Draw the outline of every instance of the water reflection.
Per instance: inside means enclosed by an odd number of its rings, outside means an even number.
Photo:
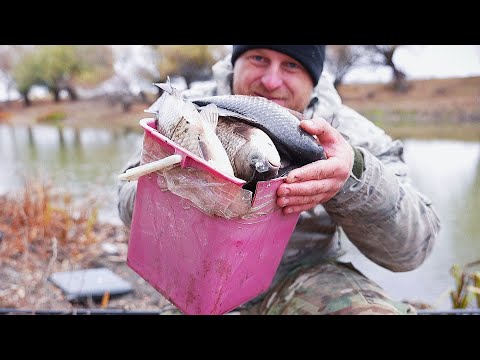
[[[393,273],[376,265],[362,255],[355,249],[351,247],[350,259],[363,272],[379,283],[391,294],[398,299],[420,300],[437,306],[443,310],[452,307],[447,293],[453,286],[453,280],[448,271],[454,263],[462,265],[480,258],[480,222],[478,221],[480,213],[480,143],[474,143],[451,141],[429,141],[405,140],[405,159],[410,165],[412,179],[421,191],[433,201],[442,223],[442,227],[435,247],[430,257],[416,270],[404,273]]]
[[[442,228],[436,245],[431,255],[419,269],[405,273],[393,273],[376,265],[362,255],[350,244],[345,244],[352,249],[347,257],[364,273],[379,283],[393,296],[398,299],[420,300],[448,310],[451,306],[447,292],[454,285],[448,269],[454,264],[463,264],[480,259],[480,142],[430,141],[405,140],[405,159],[410,165],[412,179],[421,191],[432,199],[442,221]],[[0,125],[0,151],[3,169],[0,173],[0,194],[24,186],[24,176],[34,176],[52,179],[58,189],[65,188],[79,198],[92,193],[103,203],[99,215],[101,220],[118,223],[116,183],[119,171],[135,148],[141,144],[142,132],[126,132],[122,129],[88,129],[60,128],[51,126],[19,127]]]
[[[62,128],[51,126],[19,127],[0,125],[0,151],[2,155],[2,163],[5,167],[0,176],[0,194],[23,187],[26,178],[32,176],[36,178],[50,180],[54,182],[56,188],[60,190],[66,189],[76,197],[81,198],[88,194],[97,198],[102,204],[99,214],[101,220],[119,224],[116,206],[116,178],[121,168],[128,158],[132,149],[140,144],[142,139],[141,133],[135,132],[119,135],[119,130],[112,130],[88,128],[84,129]]]

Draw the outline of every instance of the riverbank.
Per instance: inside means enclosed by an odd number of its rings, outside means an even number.
[[[381,127],[394,138],[407,138],[429,139],[433,138],[480,141],[480,77],[422,80],[408,81],[409,91],[405,93],[395,93],[388,84],[351,84],[341,85],[338,90],[344,104],[348,105]],[[138,124],[139,119],[151,116],[143,111],[156,99],[153,95],[147,100],[151,103],[134,103],[128,112],[124,111],[120,103],[112,104],[107,99],[81,100],[74,102],[67,100],[57,103],[47,100],[35,100],[32,106],[26,108],[19,102],[0,104],[0,122],[8,122],[13,124],[54,123],[74,127],[101,127],[114,128],[120,131],[130,130],[142,132]]]
[[[394,138],[441,139],[452,139],[470,141],[480,141],[480,77],[439,79],[408,81],[409,90],[405,93],[395,93],[387,84],[367,84],[357,85],[353,84],[340,86],[339,92],[344,103],[357,111],[382,128]]]

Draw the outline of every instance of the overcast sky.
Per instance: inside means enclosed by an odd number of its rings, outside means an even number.
[[[399,69],[405,72],[408,79],[421,79],[476,76],[480,76],[480,45],[410,45],[399,48],[396,53],[394,60]],[[391,70],[386,68],[380,69],[355,69],[346,75],[344,83],[380,82],[385,82],[391,80]],[[5,100],[5,90],[2,83],[0,86],[0,100]]]
[[[394,60],[399,69],[405,72],[408,79],[417,79],[440,78],[457,77],[480,76],[480,45],[411,45],[399,48],[395,54]],[[355,69],[345,77],[345,82],[366,82],[387,81],[391,79],[391,71],[385,68],[376,70],[368,69]]]

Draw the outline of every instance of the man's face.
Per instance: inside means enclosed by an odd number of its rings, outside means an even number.
[[[307,71],[298,61],[287,55],[273,50],[260,48],[246,51],[236,60],[233,75],[233,94],[240,95],[245,95],[262,96],[290,109],[303,113],[309,102],[313,89],[313,82]]]

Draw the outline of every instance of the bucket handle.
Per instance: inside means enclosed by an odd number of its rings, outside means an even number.
[[[161,170],[167,167],[178,163],[182,160],[182,156],[178,154],[174,154],[159,160],[144,164],[138,166],[127,170],[123,173],[117,177],[121,180],[128,181],[132,181],[136,180],[141,176],[157,171]]]

